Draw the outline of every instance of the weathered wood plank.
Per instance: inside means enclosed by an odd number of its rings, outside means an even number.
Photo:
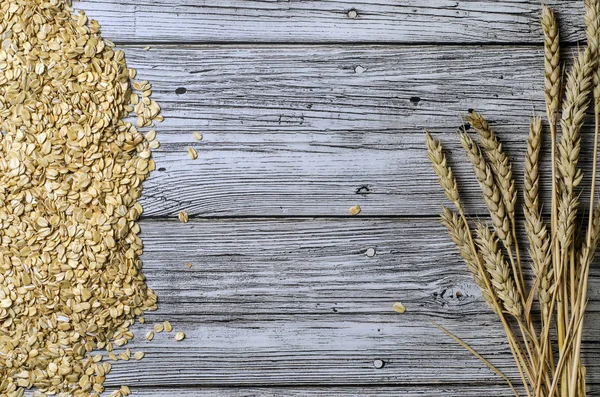
[[[297,220],[292,221],[276,220],[196,220],[184,225],[174,221],[143,221],[142,228],[146,248],[144,273],[159,296],[159,311],[146,316],[146,324],[137,326],[132,349],[145,351],[148,355],[141,362],[117,364],[108,381],[109,385],[166,387],[170,386],[279,385],[394,385],[469,384],[474,386],[501,384],[485,367],[433,326],[431,320],[437,321],[457,333],[511,376],[516,376],[499,323],[484,305],[453,248],[435,220]],[[584,349],[591,385],[600,382],[600,347],[590,332]],[[155,322],[167,319],[188,335],[183,342],[174,342],[172,334],[160,334],[150,343],[141,338]],[[600,324],[598,277],[595,269],[591,294],[590,330]],[[395,301],[403,301],[409,310],[403,315],[393,312],[390,305]],[[367,257],[365,249],[376,247],[375,256]],[[375,368],[374,360],[384,360],[384,368]],[[194,265],[190,270],[184,265],[188,261]]]
[[[544,109],[541,72],[543,57],[539,50],[531,47],[494,48],[430,47],[359,46],[340,48],[332,46],[296,47],[244,46],[237,48],[226,46],[195,46],[190,48],[159,47],[148,52],[136,47],[127,47],[129,64],[138,68],[140,78],[152,80],[156,99],[162,104],[166,121],[158,127],[162,147],[155,152],[159,169],[147,183],[144,201],[147,216],[173,216],[182,208],[194,216],[345,216],[352,205],[359,204],[367,216],[436,214],[444,200],[425,155],[422,132],[425,127],[441,134],[450,151],[458,151],[458,140],[452,135],[469,108],[476,107],[490,119],[516,160],[515,174],[520,178],[529,120],[533,106],[540,112]],[[459,150],[454,157],[468,207],[472,213],[485,213],[476,184]],[[200,155],[197,161],[189,160],[185,151],[188,145],[196,146]],[[205,137],[201,143],[193,141],[192,132],[196,130],[203,132]],[[183,95],[176,94],[179,87],[187,89]]]
[[[444,227],[435,219],[358,219],[341,221],[329,219],[259,220],[192,220],[187,225],[174,221],[142,221],[143,238],[145,245],[144,272],[161,297],[165,312],[188,320],[210,316],[215,321],[250,315],[316,315],[333,313],[363,315],[395,314],[390,308],[396,299],[419,310],[411,311],[414,316],[440,316],[446,318],[462,318],[466,315],[492,315],[481,299],[479,289],[474,285]],[[595,278],[597,271],[593,269],[590,311],[600,311],[600,285]]]
[[[326,387],[320,386],[311,388],[307,387],[263,388],[258,387],[250,388],[201,388],[197,387],[188,389],[150,388],[133,388],[136,397],[171,397],[175,391],[177,396],[186,397],[222,396],[233,397],[299,397],[314,396],[337,397],[362,397],[367,396],[390,397],[420,397],[424,396],[431,397],[447,397],[451,396],[472,397],[481,397],[485,395],[497,397],[511,397],[515,396],[505,386],[495,385],[478,386],[464,385],[420,385],[416,387],[397,386],[379,387]],[[589,396],[597,396],[597,394],[589,394]]]
[[[409,43],[531,43],[542,44],[539,26],[540,2],[536,0],[479,0],[465,1],[443,0],[413,0],[400,2],[393,0],[366,0],[359,2],[339,0],[318,1],[314,0],[293,2],[281,0],[273,1],[224,0],[218,2],[190,0],[134,0],[126,2],[118,0],[84,0],[74,5],[89,12],[90,17],[99,20],[106,36],[120,42],[174,42],[179,43],[250,42],[306,43],[331,42],[358,43],[362,42]],[[569,41],[583,38],[582,25],[583,3],[569,0],[557,0],[552,2],[562,19],[563,37]]]
[[[459,385],[420,385],[416,387],[395,386],[383,387],[326,387],[300,388],[296,387],[276,388],[202,388],[176,389],[177,396],[186,397],[222,396],[233,397],[299,397],[314,396],[337,397],[363,397],[367,396],[390,397],[448,397],[452,396],[469,397],[480,397],[484,396],[503,397],[515,396],[504,386],[489,385],[483,386]],[[174,389],[142,388],[134,389],[135,397],[169,397],[173,395]],[[588,390],[587,397],[600,396],[600,390],[593,384]]]

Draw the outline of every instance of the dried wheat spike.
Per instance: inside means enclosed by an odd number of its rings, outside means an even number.
[[[586,34],[589,48],[594,58],[598,56],[600,37],[600,2],[597,0],[586,0],[584,2],[586,11],[584,19],[587,27]],[[593,81],[594,89],[593,87],[594,107],[596,112],[600,112],[600,66],[597,62],[593,70]]]
[[[542,119],[539,117],[534,117],[530,125],[530,131],[528,141],[527,152],[525,158],[524,200],[524,208],[527,215],[528,212],[533,214],[537,213],[539,208],[539,159],[541,147],[542,129]]]
[[[546,225],[543,221],[539,207],[539,156],[541,147],[542,125],[542,119],[536,116],[532,121],[529,134],[525,168],[524,189],[524,203],[525,227],[529,244],[529,252],[532,259],[534,273],[539,280],[538,287],[538,294],[541,305],[547,306],[550,302],[551,293],[550,289],[552,282],[552,272],[549,268],[551,259],[550,252],[550,240]]]
[[[557,237],[562,247],[570,247],[574,240],[577,202],[578,204],[577,198],[568,199],[568,192],[563,192],[560,197],[558,209],[558,224]]]
[[[486,203],[489,210],[497,234],[507,247],[512,245],[512,239],[510,231],[510,221],[503,202],[499,189],[494,180],[492,170],[485,160],[478,146],[467,133],[459,132],[460,142],[466,151],[467,156],[472,164],[474,172],[479,183]]]
[[[473,127],[480,137],[479,141],[490,161],[491,168],[494,173],[494,178],[502,194],[504,204],[510,220],[514,219],[515,206],[517,197],[514,181],[512,177],[512,165],[503,151],[502,145],[490,127],[485,118],[475,111],[471,111],[467,118],[468,123]]]
[[[545,39],[544,47],[545,61],[545,86],[544,90],[549,119],[550,123],[554,124],[554,118],[558,110],[560,101],[561,72],[560,59],[560,40],[557,20],[554,11],[550,8],[544,5],[542,8],[541,24]]]
[[[513,316],[517,318],[521,316],[523,308],[521,304],[514,280],[512,277],[510,269],[503,256],[498,246],[496,236],[486,225],[478,223],[476,231],[476,241],[481,253],[485,267],[491,278],[491,282],[497,296],[503,303],[504,309]]]
[[[483,297],[490,308],[496,313],[496,307],[494,304],[494,297],[493,292],[488,289],[485,282],[486,275],[481,272],[477,261],[483,261],[479,254],[475,254],[472,249],[469,236],[468,227],[460,216],[446,207],[443,207],[443,212],[441,215],[442,224],[447,228],[449,236],[456,245],[462,258],[464,259],[468,269],[471,273],[477,286],[481,289]]]
[[[598,49],[600,33],[600,2],[597,0],[585,0],[584,3],[585,9],[584,22],[585,20],[587,41],[588,46],[592,52],[592,54],[597,54]]]
[[[586,51],[580,52],[576,58],[572,69],[569,73],[565,90],[565,100],[563,104],[561,124],[562,134],[558,147],[558,155],[557,162],[558,178],[557,183],[560,194],[558,202],[557,236],[563,247],[567,249],[573,242],[574,226],[577,210],[578,200],[574,190],[580,184],[582,177],[581,170],[577,166],[581,145],[580,132],[589,102],[589,96],[592,85],[592,70],[594,63],[591,50],[586,47]]]
[[[439,183],[443,189],[445,194],[449,200],[453,202],[459,210],[461,206],[456,180],[453,174],[451,167],[448,166],[446,157],[443,151],[443,147],[439,141],[434,139],[429,132],[426,132],[426,144],[428,157],[432,163],[433,168],[439,179]]]
[[[594,62],[589,48],[577,55],[572,69],[567,78],[567,83],[565,89],[565,100],[563,105],[561,122],[562,136],[558,146],[558,154],[557,165],[559,173],[559,180],[562,184],[561,188],[565,188],[568,192],[572,192],[575,187],[580,183],[582,176],[580,170],[576,168],[580,150],[580,132],[589,103],[589,96],[592,86],[592,69]]]

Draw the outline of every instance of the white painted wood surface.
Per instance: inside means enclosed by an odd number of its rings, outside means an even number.
[[[155,154],[158,169],[145,185],[143,230],[145,274],[160,298],[160,311],[148,314],[144,325],[138,324],[132,350],[146,351],[145,360],[117,363],[107,381],[107,391],[126,383],[138,396],[477,396],[511,396],[508,388],[483,365],[430,324],[435,320],[465,339],[511,377],[517,378],[500,326],[485,304],[436,217],[444,200],[424,155],[422,129],[437,131],[451,153],[471,215],[486,214],[453,134],[467,108],[477,108],[490,118],[514,158],[518,178],[531,109],[543,110],[538,0],[405,0],[324,1],[174,0],[85,0],[74,3],[103,25],[103,34],[125,49],[129,65],[138,68],[138,77],[150,80],[166,120],[156,128],[162,145]],[[600,279],[597,267],[592,273],[589,324],[584,353],[589,375],[589,396],[600,396],[600,351],[596,334],[600,326]],[[566,47],[573,49],[581,37],[581,1],[553,1],[563,22]],[[188,335],[182,343],[163,333],[148,343],[142,336],[156,322],[168,320]],[[184,226],[174,218],[181,209],[189,212],[193,220]],[[396,300],[409,308],[403,316],[390,309]],[[188,160],[186,147],[193,146],[200,152],[197,161]],[[358,217],[349,217],[349,207],[360,204],[362,211]],[[205,134],[202,142],[193,141],[193,130]]]
[[[89,11],[91,17],[98,20],[104,27],[104,32],[119,42],[176,42],[183,43],[248,42],[287,43],[291,42],[312,43],[334,42],[351,44],[359,42],[380,43],[513,43],[517,42],[539,44],[542,36],[537,27],[541,5],[539,0],[308,0],[299,1],[279,0],[167,0],[136,0],[125,2],[121,0],[84,0],[75,4]],[[572,0],[554,0],[549,2],[556,7],[563,21],[565,39],[573,40],[585,37],[581,28],[582,5]]]

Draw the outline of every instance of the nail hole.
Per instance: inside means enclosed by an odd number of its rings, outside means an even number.
[[[175,92],[178,95],[182,95],[186,93],[187,91],[188,90],[184,87],[180,87],[176,89]]]
[[[386,363],[382,360],[379,359],[375,360],[374,359],[373,364],[374,368],[379,369],[380,369],[384,368],[385,364]]]
[[[421,98],[417,96],[413,96],[410,98],[410,102],[411,102],[415,104],[419,103],[421,100]]]
[[[356,19],[358,16],[358,12],[354,9],[352,9],[348,11],[347,16],[352,19]]]

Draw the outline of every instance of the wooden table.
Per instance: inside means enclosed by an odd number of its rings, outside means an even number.
[[[118,362],[106,383],[108,391],[125,383],[141,396],[510,396],[510,390],[482,364],[432,325],[433,320],[452,330],[514,379],[518,377],[498,320],[484,304],[478,290],[436,217],[445,201],[425,156],[423,128],[434,130],[449,149],[471,216],[487,214],[454,134],[468,108],[476,108],[491,120],[515,161],[515,173],[521,181],[528,121],[533,109],[542,114],[542,40],[538,24],[540,0],[373,0],[351,1],[217,0],[84,0],[74,4],[102,23],[104,35],[125,49],[129,65],[138,69],[138,78],[152,81],[155,99],[162,105],[165,122],[157,127],[162,146],[154,153],[158,169],[145,185],[143,230],[145,274],[160,298],[160,310],[146,315],[146,324],[137,326],[133,349],[147,352],[144,361]],[[600,272],[593,268],[585,359],[589,374],[590,395],[600,396],[600,347],[598,343]],[[563,25],[564,53],[570,55],[582,37],[582,1],[553,0]],[[164,332],[148,343],[142,336],[155,322],[169,320],[188,337],[180,343]],[[198,149],[199,159],[191,162],[185,151],[189,145]],[[190,223],[182,224],[176,218],[181,209],[190,213]],[[405,315],[391,309],[396,300],[407,305]],[[193,130],[205,134],[202,142],[193,141]],[[351,217],[349,209],[358,204],[363,211]],[[547,171],[542,182],[548,192]]]

